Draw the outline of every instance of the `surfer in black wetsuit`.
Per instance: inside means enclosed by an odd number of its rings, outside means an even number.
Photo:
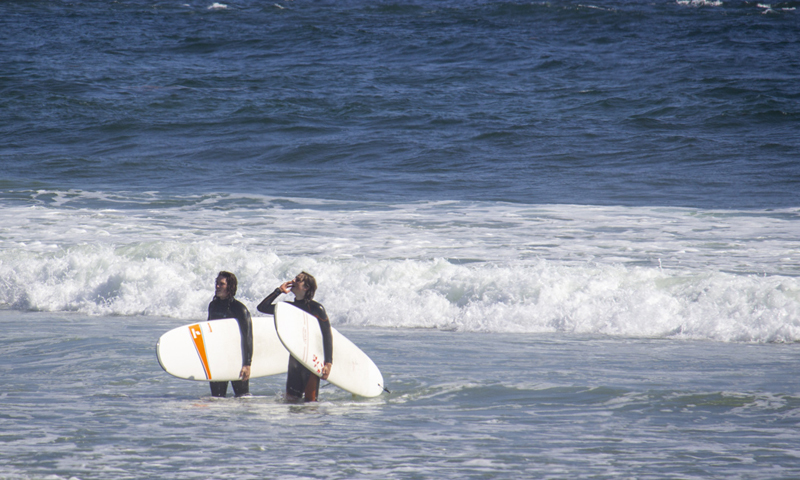
[[[317,318],[323,338],[324,358],[324,366],[321,373],[321,379],[327,379],[332,367],[332,360],[333,348],[330,322],[323,305],[313,300],[317,287],[316,281],[312,275],[302,271],[294,280],[285,282],[264,299],[257,307],[259,312],[274,315],[275,307],[273,303],[281,293],[294,293],[295,299],[289,303],[303,310]],[[286,395],[288,400],[298,400],[303,397],[306,402],[312,402],[317,400],[319,389],[319,378],[290,355],[289,361],[286,388]]]
[[[247,307],[234,298],[237,290],[238,282],[234,274],[222,270],[216,279],[215,286],[215,297],[208,305],[208,320],[213,320],[229,318],[235,318],[238,323],[241,335],[242,367],[240,374],[240,380],[230,382],[233,388],[235,396],[238,397],[249,394],[249,382],[251,363],[253,351],[253,332],[251,316]],[[226,397],[228,381],[215,382],[211,381],[210,385],[212,396],[219,397]]]

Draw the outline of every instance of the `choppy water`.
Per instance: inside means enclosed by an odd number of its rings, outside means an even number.
[[[3,2],[0,6],[0,39],[5,47],[0,63],[0,124],[3,189],[75,188],[108,191],[127,189],[185,193],[226,192],[352,200],[478,200],[568,204],[682,206],[712,208],[797,207],[800,103],[797,2],[626,1],[572,2],[419,1],[343,1],[235,2],[131,0],[127,1]]]
[[[797,345],[800,335],[800,55],[797,2],[682,1],[516,2],[471,1],[381,2],[337,1],[74,1],[53,2],[0,1],[0,316],[5,333],[0,340],[0,478],[791,478],[799,476]],[[152,350],[160,333],[204,316],[217,271],[225,269],[240,277],[239,299],[249,307],[302,269],[316,275],[331,320],[375,359],[393,392],[372,400],[355,399],[329,385],[316,406],[282,404],[283,378],[256,379],[252,399],[212,401],[204,384],[175,380],[160,370]]]
[[[3,312],[0,368],[4,381],[1,442],[2,478],[165,479],[210,478],[794,478],[800,473],[797,457],[800,385],[795,374],[800,357],[794,345],[763,345],[651,340],[624,340],[594,336],[466,333],[350,327],[343,331],[369,352],[382,368],[391,392],[375,399],[356,399],[330,385],[321,389],[322,401],[314,405],[289,405],[281,402],[282,376],[251,380],[252,398],[211,399],[206,383],[177,380],[160,371],[154,358],[153,339],[174,322],[164,318],[87,317],[80,315],[24,314]]]

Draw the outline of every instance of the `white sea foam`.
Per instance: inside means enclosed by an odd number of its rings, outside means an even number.
[[[4,208],[0,216],[6,227],[0,240],[0,301],[12,308],[110,315],[162,315],[184,319],[203,318],[217,270],[232,270],[241,279],[238,295],[251,309],[278,284],[304,269],[314,274],[321,284],[318,299],[327,306],[336,324],[506,332],[557,332],[644,337],[673,337],[762,342],[800,340],[800,245],[796,234],[800,219],[797,211],[704,211],[688,209],[516,205],[488,203],[440,202],[399,205],[310,201],[221,195],[179,199],[128,198],[74,192],[69,195],[40,194],[48,202],[33,206]]]
[[[697,7],[700,6],[722,6],[723,2],[719,0],[677,0],[678,5],[689,5]]]

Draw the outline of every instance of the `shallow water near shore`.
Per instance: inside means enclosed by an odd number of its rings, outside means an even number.
[[[344,327],[340,329],[370,354],[383,371],[390,392],[373,399],[356,398],[326,383],[317,404],[286,404],[282,399],[283,375],[251,380],[251,398],[212,399],[205,383],[174,379],[159,368],[153,348],[159,335],[179,322],[159,317],[134,318],[7,312],[0,314],[3,330],[0,365],[6,387],[0,398],[3,478],[119,478],[398,478],[788,478],[800,475],[797,447],[800,443],[800,381],[796,376],[800,355],[796,344],[751,344],[587,336],[448,332],[433,330]]]

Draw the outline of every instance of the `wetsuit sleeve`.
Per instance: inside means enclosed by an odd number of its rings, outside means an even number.
[[[333,352],[332,337],[331,328],[329,320],[324,320],[318,319],[323,337],[324,356],[325,358],[324,363],[332,363],[332,358]]]
[[[282,293],[280,288],[276,288],[273,292],[266,297],[257,307],[257,311],[267,314],[274,315],[275,306],[273,303],[278,297]]]
[[[241,336],[242,362],[242,366],[250,366],[252,361],[253,349],[253,331],[251,315],[248,309],[243,304],[239,303],[236,314],[236,318],[239,325]]]
[[[324,307],[320,304],[316,304],[314,309],[313,314],[318,320],[323,339],[324,357],[324,363],[332,363],[333,347],[331,327],[330,322]]]

